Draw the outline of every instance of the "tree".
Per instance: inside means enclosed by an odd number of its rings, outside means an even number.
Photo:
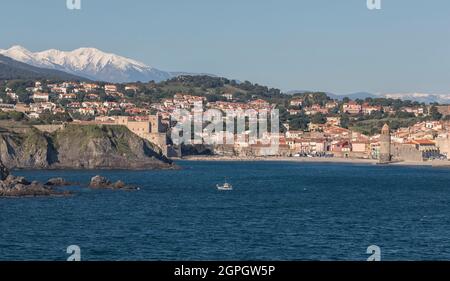
[[[15,121],[20,121],[24,119],[25,117],[24,113],[15,111],[11,111],[13,112],[9,112],[9,114],[10,118],[14,120]]]
[[[29,94],[25,91],[19,91],[15,94],[17,94],[19,102],[28,104],[32,102],[32,101]]]
[[[395,118],[405,119],[408,118],[414,118],[415,116],[415,114],[410,112],[401,111],[397,111],[394,115]]]
[[[430,115],[432,120],[435,121],[441,120],[442,116],[443,115],[439,112],[437,107],[436,106],[432,106],[430,110]]]
[[[341,119],[341,127],[346,128],[350,127],[349,126],[350,120],[348,114],[344,113],[340,115]]]
[[[69,122],[73,121],[69,114],[65,112],[64,113],[60,113],[60,112],[54,114],[48,111],[44,111],[40,116],[39,118],[43,123],[48,124],[64,122]]]
[[[306,130],[310,121],[309,117],[303,113],[302,114],[294,116],[289,116],[288,119],[289,125],[291,130]]]
[[[207,96],[207,101],[210,102],[222,101],[226,101],[226,98],[220,95],[216,94],[212,94]]]
[[[11,120],[11,119],[15,121],[21,121],[25,119],[25,117],[24,113],[15,111],[6,112],[0,111],[0,120]]]
[[[311,119],[311,122],[315,124],[325,124],[327,120],[325,115],[324,115],[320,113],[316,113],[318,114],[314,114]]]

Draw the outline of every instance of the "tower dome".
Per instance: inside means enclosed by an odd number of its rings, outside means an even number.
[[[388,124],[386,122],[382,128],[381,133],[381,134],[386,135],[390,134],[390,128]]]

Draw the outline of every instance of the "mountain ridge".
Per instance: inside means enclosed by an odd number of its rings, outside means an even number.
[[[64,51],[53,49],[37,52],[32,52],[21,46],[15,45],[8,49],[0,49],[0,54],[21,62],[37,67],[57,70],[83,77],[93,80],[116,83],[123,83],[140,81],[145,82],[151,81],[160,82],[178,76],[178,73],[189,73],[187,72],[172,72],[160,70],[133,59],[110,53],[104,52],[96,48],[86,47],[80,48],[70,51]]]
[[[450,94],[441,94],[419,93],[393,93],[375,94],[368,92],[360,91],[362,92],[358,92],[346,94],[337,94],[329,92],[323,92],[333,99],[340,100],[347,97],[353,100],[357,99],[374,98],[386,98],[406,100],[416,101],[418,102],[431,104],[430,103],[450,104]],[[285,93],[292,95],[299,93],[318,92],[321,91],[297,90],[292,90]]]
[[[85,81],[89,79],[71,74],[61,71],[53,69],[43,68],[37,67],[18,61],[6,56],[0,55],[0,80],[23,79],[43,79],[60,80],[64,80]]]

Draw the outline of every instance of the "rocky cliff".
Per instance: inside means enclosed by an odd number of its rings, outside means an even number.
[[[32,127],[22,128],[20,132],[9,129],[0,130],[0,159],[7,168],[51,169],[56,168],[81,169],[138,169],[171,168],[173,164],[161,152],[159,148],[147,141],[140,138],[124,127],[118,126],[98,126],[68,125],[65,129],[50,133],[44,133]]]

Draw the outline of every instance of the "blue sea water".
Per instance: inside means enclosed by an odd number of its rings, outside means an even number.
[[[71,197],[0,199],[0,260],[67,260],[66,248],[70,245],[79,245],[82,260],[363,260],[369,256],[366,252],[368,245],[380,246],[382,260],[450,260],[450,170],[427,167],[412,167],[280,162],[181,162],[182,170],[148,171],[18,171],[14,173],[35,180],[44,181],[52,177],[61,176],[70,181],[87,183],[92,176],[99,174],[141,187],[141,191],[133,192],[102,190],[91,190],[82,185],[70,188],[77,193]],[[217,191],[214,186],[226,180],[235,186],[233,191]]]

